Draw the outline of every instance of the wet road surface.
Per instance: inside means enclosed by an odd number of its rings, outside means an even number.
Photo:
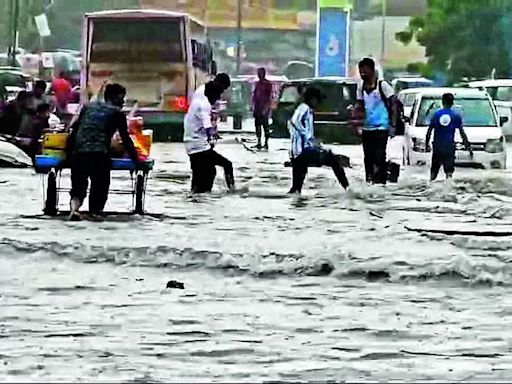
[[[507,332],[512,320],[512,237],[423,234],[406,228],[455,229],[512,231],[512,194],[510,172],[457,169],[452,192],[446,192],[443,182],[427,185],[428,169],[408,168],[398,186],[372,187],[363,185],[362,155],[359,147],[332,147],[353,159],[354,167],[347,172],[352,184],[352,194],[343,193],[329,169],[311,169],[302,197],[287,196],[291,171],[282,165],[287,158],[286,141],[272,141],[270,152],[251,153],[229,138],[217,150],[233,160],[240,194],[227,194],[220,169],[213,195],[195,197],[189,196],[189,166],[182,144],[161,144],[154,147],[157,168],[148,183],[147,217],[116,215],[101,223],[84,222],[74,223],[41,217],[41,179],[30,170],[2,170],[0,174],[0,226],[0,381],[201,381],[450,380],[512,381],[512,336]],[[131,209],[130,196],[112,196],[108,209],[122,212]],[[129,185],[129,174],[113,174],[114,189]],[[185,290],[166,290],[166,282],[172,279],[185,283]],[[67,196],[61,195],[61,208],[67,208]]]

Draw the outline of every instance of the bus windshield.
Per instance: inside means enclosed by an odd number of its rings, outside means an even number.
[[[124,19],[115,21],[98,19],[94,21],[90,61],[100,63],[137,63],[141,61],[155,63],[181,63],[184,58],[183,46],[181,36],[181,20],[158,20],[154,19],[144,20],[139,19],[135,20]]]

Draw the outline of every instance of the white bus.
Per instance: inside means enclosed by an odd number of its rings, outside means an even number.
[[[137,101],[139,106],[138,114],[144,117],[145,127],[153,130],[154,141],[181,141],[183,136],[183,120],[194,90],[208,80],[217,71],[206,29],[203,24],[187,14],[157,10],[121,10],[91,13],[84,15],[82,46],[84,69],[81,78],[82,102],[88,102],[93,95],[97,95],[103,84],[110,82],[119,83],[127,88],[127,109]]]

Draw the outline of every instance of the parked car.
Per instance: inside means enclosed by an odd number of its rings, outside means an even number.
[[[406,130],[406,134],[408,138],[408,157],[410,164],[415,165],[431,163],[431,153],[426,151],[426,136],[431,119],[436,111],[442,107],[442,94],[451,93],[455,95],[455,104],[453,108],[461,114],[465,131],[472,146],[474,153],[473,159],[465,150],[459,133],[456,134],[456,164],[482,167],[488,169],[506,169],[506,141],[501,127],[508,121],[506,117],[499,118],[497,111],[488,93],[482,90],[467,88],[426,88],[417,93],[416,98]]]
[[[19,68],[13,67],[0,67],[0,86],[3,86],[7,92],[7,98],[10,99],[15,98],[17,94],[20,90],[24,90],[28,88],[31,77],[22,72]]]
[[[348,127],[348,123],[350,116],[350,112],[356,101],[357,81],[351,78],[335,77],[320,77],[318,78],[309,78],[290,81],[285,83],[281,88],[276,108],[273,112],[272,117],[272,124],[271,128],[273,137],[285,138],[289,137],[287,122],[290,118],[299,102],[303,91],[306,87],[311,85],[317,87],[327,96],[315,113],[314,117],[315,127],[315,136],[325,142],[335,142],[345,144],[360,143],[360,137]]]
[[[468,85],[472,88],[478,88],[486,90],[493,100],[500,117],[508,117],[508,122],[503,127],[504,134],[508,137],[512,136],[512,79],[497,79],[495,80],[487,80],[470,82]]]
[[[421,88],[412,88],[404,90],[403,90],[397,94],[399,99],[402,103],[404,107],[404,116],[410,118],[411,116],[412,108],[416,99],[416,95],[423,89]]]
[[[233,117],[234,125],[235,129],[242,129],[242,121],[250,116],[251,92],[251,84],[246,78],[238,77],[231,80],[231,87],[224,93],[221,101],[225,104],[225,115]]]

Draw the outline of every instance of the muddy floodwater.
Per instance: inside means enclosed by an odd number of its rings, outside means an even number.
[[[348,196],[339,188],[330,169],[310,169],[302,197],[286,196],[292,171],[282,166],[287,157],[287,141],[273,141],[269,152],[252,153],[229,137],[217,149],[233,160],[240,193],[228,195],[220,176],[211,195],[193,197],[189,195],[189,163],[182,144],[155,144],[156,169],[148,182],[147,217],[117,215],[100,224],[86,221],[75,223],[41,217],[41,178],[30,169],[0,171],[0,381],[238,381],[331,381],[422,380],[512,381],[512,237],[433,233],[441,229],[498,232],[512,231],[512,174],[508,171],[457,169],[451,192],[440,182],[429,186],[427,168],[406,169],[398,186],[370,187],[363,184],[362,152],[358,146],[333,146],[336,151],[350,156],[354,167],[347,171],[353,190]],[[112,196],[107,209],[122,212],[131,209],[131,196]],[[129,173],[114,173],[113,189],[129,186]],[[169,279],[185,283],[185,290],[165,290]],[[60,206],[67,209],[68,196],[62,194]],[[66,172],[61,184],[69,185]],[[426,228],[432,233],[416,232]]]

